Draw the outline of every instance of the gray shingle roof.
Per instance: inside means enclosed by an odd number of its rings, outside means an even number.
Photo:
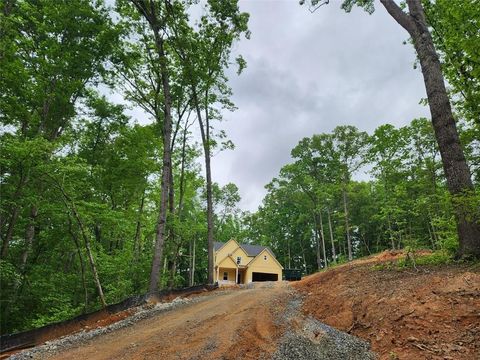
[[[225,243],[219,242],[214,242],[214,251],[218,251]]]
[[[246,244],[239,244],[245,251],[249,256],[256,256],[266,248],[265,246],[256,245]]]
[[[243,244],[239,244],[248,255],[254,257],[256,256],[265,249],[268,249],[273,255],[273,253],[268,247],[259,245]],[[214,242],[214,250],[217,251],[225,244],[221,242]]]

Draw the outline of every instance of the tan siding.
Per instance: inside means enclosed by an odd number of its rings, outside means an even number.
[[[220,266],[219,278],[219,282],[222,282],[224,278],[224,272],[227,272],[228,276],[227,282],[236,282],[235,277],[236,279],[236,271],[235,269],[227,268],[221,268]]]
[[[223,261],[224,258],[228,256],[228,254],[233,254],[234,251],[238,248],[238,244],[234,240],[230,240],[216,253],[215,260],[215,265],[219,265],[219,262]]]
[[[233,252],[232,256],[235,262],[236,262],[238,256],[242,257],[241,258],[240,266],[241,265],[245,265],[249,263],[251,261],[252,257],[249,257],[247,253],[240,247],[239,247]]]
[[[214,277],[214,281],[219,281],[223,279],[223,271],[226,269],[230,269],[229,271],[237,272],[236,271],[236,265],[234,261],[228,256],[218,263],[219,273],[217,274],[217,270],[216,272],[215,270]],[[236,275],[233,275],[232,279],[234,279]],[[218,279],[217,276],[218,275]]]
[[[278,276],[278,281],[282,280],[282,270],[277,262],[270,253],[270,252],[264,249],[249,265],[247,271],[247,281],[252,283],[252,272],[259,272],[264,273],[277,274]],[[264,259],[264,256],[266,256],[267,260]]]
[[[228,268],[236,268],[236,264],[235,263],[232,259],[231,257],[227,257],[221,261],[219,265],[219,267]]]

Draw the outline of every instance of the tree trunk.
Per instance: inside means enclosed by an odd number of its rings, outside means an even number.
[[[328,207],[327,209],[327,212],[329,228],[331,242],[332,250],[332,256],[334,263],[337,263],[335,247],[334,243],[334,239],[333,235],[331,217],[330,212]]]
[[[154,253],[152,263],[149,286],[149,293],[153,293],[158,290],[160,275],[160,270],[162,266],[168,205],[171,164],[171,138],[172,128],[171,99],[169,78],[167,66],[167,58],[164,49],[164,44],[162,36],[160,34],[160,25],[155,11],[153,2],[150,3],[151,7],[150,13],[143,7],[134,2],[138,9],[145,17],[154,33],[156,49],[159,57],[162,87],[164,99],[163,136],[163,163],[161,183],[161,195],[158,218],[157,220]]]
[[[360,234],[361,238],[363,241],[367,251],[369,255],[371,255],[371,251],[370,251],[368,243],[366,239],[365,238],[365,234]]]
[[[177,267],[178,252],[179,248],[177,246],[174,252],[173,257],[169,271],[168,288],[172,289],[174,287],[175,283],[175,278]]]
[[[388,227],[389,237],[391,244],[392,250],[395,250],[395,243],[393,234],[393,230],[391,224],[390,215],[387,216],[387,221]]]
[[[348,209],[348,202],[346,185],[345,184],[342,191],[343,195],[344,214],[345,226],[346,236],[347,240],[348,254],[348,260],[351,261],[353,260],[352,249],[352,247],[350,235],[349,216]]]
[[[319,235],[317,220],[317,218],[315,214],[313,215],[315,224],[314,232],[316,248],[316,253],[317,269],[320,270],[322,269],[321,258],[320,246]]]
[[[205,161],[206,181],[207,203],[207,228],[208,250],[208,283],[211,284],[214,282],[214,258],[213,245],[214,241],[213,226],[213,209],[212,186],[211,169],[210,138],[209,119],[207,109],[206,110],[205,122],[203,121],[197,92],[195,86],[192,86],[192,92],[200,128],[204,152]]]
[[[70,215],[68,218],[69,224],[69,231],[72,238],[74,242],[79,260],[81,272],[82,288],[83,286],[84,296],[84,308],[83,313],[86,313],[88,305],[88,292],[86,284],[85,267],[82,255],[81,254],[81,250],[79,242],[77,237],[74,231],[73,230],[73,226]]]
[[[19,211],[19,207],[16,202],[21,198],[22,192],[24,186],[27,181],[28,177],[23,175],[23,171],[22,170],[19,181],[12,199],[14,203],[7,229],[5,236],[3,239],[1,251],[0,258],[5,259],[8,254],[9,245],[12,238],[15,226],[18,219]]]
[[[288,257],[288,266],[291,270],[291,257],[290,242],[291,241],[287,240]]]
[[[328,266],[328,263],[327,259],[324,234],[323,223],[323,218],[320,210],[319,215],[320,232],[321,238],[322,246],[324,261],[325,268],[329,267]]]
[[[13,236],[13,231],[16,224],[18,218],[19,212],[18,206],[15,205],[12,211],[12,214],[9,222],[8,225],[6,234],[3,240],[1,252],[0,256],[3,260],[4,259],[6,258],[8,254],[9,244]]]
[[[76,220],[83,238],[87,254],[90,264],[95,283],[96,284],[102,306],[104,309],[107,306],[104,295],[100,280],[95,263],[91,249],[89,237],[86,231],[72,199],[68,195],[65,191],[61,184],[56,181],[53,177],[51,177],[55,182],[58,188],[61,192],[63,196],[64,203],[67,209],[71,211]]]
[[[143,213],[146,188],[143,189],[142,195],[140,204],[138,210],[137,220],[135,234],[133,248],[133,262],[137,264],[138,260],[140,252],[140,248],[141,226],[141,222]]]
[[[35,234],[35,220],[38,214],[38,208],[34,205],[32,205],[30,214],[30,218],[29,223],[27,227],[25,239],[26,240],[25,244],[25,248],[21,259],[21,268],[24,269],[26,265],[28,257],[29,254],[32,246]]]
[[[407,0],[410,15],[404,13],[393,0],[380,0],[393,18],[408,31],[412,38],[421,66],[429,104],[435,136],[438,144],[449,191],[453,198],[457,223],[457,230],[459,238],[459,243],[458,257],[465,257],[471,256],[480,257],[480,226],[468,213],[467,205],[461,203],[461,195],[467,195],[474,191],[471,175],[462,149],[455,121],[446,89],[438,55],[435,50],[434,43],[428,28],[422,5],[420,0]]]
[[[195,237],[193,237],[191,245],[191,258],[189,278],[189,285],[192,286],[194,285],[195,267],[195,250],[196,244]]]

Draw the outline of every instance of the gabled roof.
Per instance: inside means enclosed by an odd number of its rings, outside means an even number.
[[[216,242],[215,240],[214,245],[214,251],[218,251],[222,246],[223,248],[223,244],[224,245],[226,244],[221,242]]]
[[[266,249],[274,256],[275,256],[269,247],[259,245],[243,244],[238,244],[250,257],[254,257],[261,253],[262,251]],[[218,242],[214,242],[214,251],[217,251],[221,249],[225,244],[226,243]]]
[[[260,256],[262,253],[267,252],[271,255],[273,260],[279,265],[282,270],[284,269],[282,265],[280,263],[276,258],[272,251],[267,247],[263,247],[265,248],[246,265],[249,266],[255,262]]]
[[[256,256],[265,249],[268,247],[259,245],[244,244],[240,244],[240,245],[245,251],[248,255],[254,257]]]

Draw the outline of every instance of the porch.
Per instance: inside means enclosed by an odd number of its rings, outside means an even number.
[[[220,285],[246,284],[246,269],[241,267],[233,268],[221,267],[217,267],[216,277],[219,284]]]

